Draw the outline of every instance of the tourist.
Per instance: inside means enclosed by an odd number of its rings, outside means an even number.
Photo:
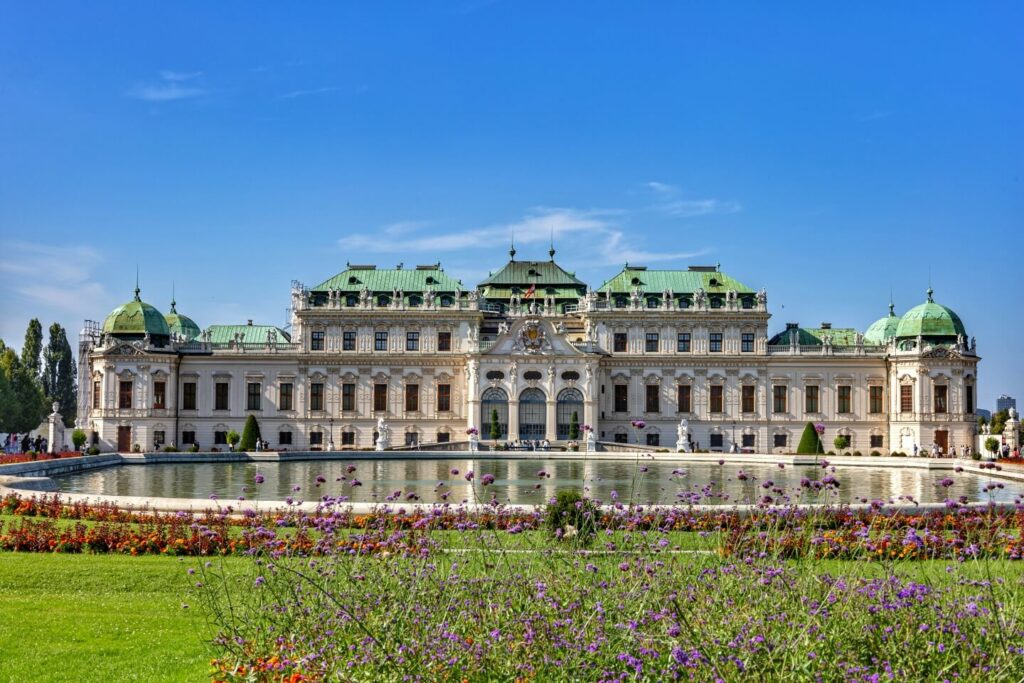
[[[21,452],[27,452],[31,447],[31,443],[30,436],[27,432],[23,438],[21,442]]]
[[[913,445],[913,456],[916,457],[919,455],[919,448],[918,446],[915,442]]]

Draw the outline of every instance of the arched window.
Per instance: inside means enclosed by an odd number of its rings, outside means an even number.
[[[582,425],[583,411],[583,395],[578,389],[571,388],[562,390],[558,395],[556,409],[557,436],[558,440],[577,439],[583,437],[578,428]],[[577,431],[575,435],[569,433],[573,414],[576,414]]]
[[[485,390],[481,396],[480,437],[484,439],[491,439],[491,429],[493,412],[497,410],[497,420],[500,431],[500,438],[505,439],[508,434],[508,396],[502,388],[492,387]]]
[[[544,439],[546,434],[546,395],[538,388],[528,388],[521,393],[519,400],[519,436],[523,439],[533,439],[537,440]]]

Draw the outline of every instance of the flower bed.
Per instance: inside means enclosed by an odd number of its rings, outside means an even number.
[[[76,451],[67,451],[55,453],[42,453],[28,452],[9,454],[0,454],[0,465],[9,464],[60,459],[69,458],[82,457],[83,453]]]

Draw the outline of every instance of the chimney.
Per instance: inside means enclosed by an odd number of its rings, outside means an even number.
[[[821,329],[826,330],[831,329],[832,325],[830,322],[822,322],[821,325]]]
[[[251,326],[253,325],[253,321],[252,319],[248,319],[247,324],[247,326]]]

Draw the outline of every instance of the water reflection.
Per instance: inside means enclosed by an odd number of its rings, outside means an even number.
[[[624,461],[447,459],[438,460],[309,461],[305,462],[126,465],[54,477],[62,491],[111,495],[233,499],[241,496],[271,500],[298,499],[313,500],[325,495],[347,495],[351,501],[385,502],[388,498],[424,502],[481,502],[489,500],[525,504],[543,504],[562,489],[577,488],[600,500],[642,503],[689,502],[707,504],[756,503],[768,495],[775,501],[862,503],[863,499],[899,502],[905,495],[923,504],[964,496],[970,501],[1012,501],[1024,493],[1020,484],[971,474],[907,469],[837,468],[834,474],[841,486],[826,498],[816,497],[800,486],[802,479],[819,480],[831,473],[818,467],[803,466],[687,464],[652,462],[638,464]],[[496,478],[493,486],[481,487],[480,476],[490,473]],[[983,491],[988,483],[1002,483],[1005,488]],[[473,486],[464,477],[469,470],[477,475]],[[939,483],[948,476],[954,482],[948,489]],[[255,473],[261,473],[266,481],[257,487]],[[352,486],[352,479],[359,479],[361,486]],[[318,485],[318,475],[327,481]],[[352,464],[356,472],[345,471]]]

